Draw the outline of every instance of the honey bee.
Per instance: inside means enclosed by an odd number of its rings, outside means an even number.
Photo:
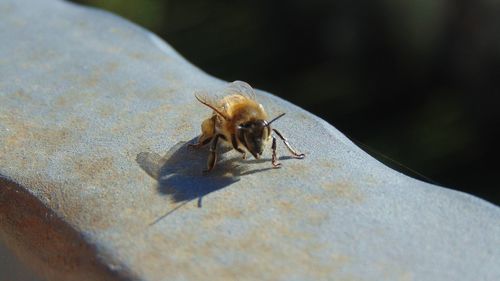
[[[189,147],[199,148],[210,143],[210,152],[207,163],[207,169],[203,172],[209,172],[214,168],[217,158],[217,145],[220,139],[230,144],[232,148],[241,153],[243,159],[246,159],[246,153],[249,152],[256,159],[260,158],[267,143],[272,140],[272,166],[275,168],[281,167],[276,154],[276,138],[272,135],[272,131],[282,140],[289,151],[294,158],[301,159],[306,155],[298,152],[292,148],[285,137],[278,130],[270,128],[272,123],[285,115],[285,113],[280,114],[271,120],[267,122],[267,115],[262,105],[255,100],[255,93],[251,86],[245,82],[241,81],[233,81],[226,89],[228,95],[217,101],[212,101],[208,98],[195,94],[196,99],[201,103],[213,110],[212,116],[204,120],[201,125],[201,133],[196,144],[190,144]]]

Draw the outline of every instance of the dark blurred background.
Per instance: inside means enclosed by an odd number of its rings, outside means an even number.
[[[245,80],[255,87],[271,92],[301,106],[326,120],[359,144],[370,154],[392,167],[414,177],[474,194],[500,206],[497,178],[498,154],[495,145],[499,131],[500,109],[500,2],[488,0],[418,0],[408,1],[386,0],[354,1],[347,0],[313,1],[296,0],[282,1],[265,0],[245,1],[221,0],[216,1],[194,0],[143,1],[109,0],[79,0],[74,2],[99,7],[120,15],[158,34],[190,61],[210,74],[228,81]]]

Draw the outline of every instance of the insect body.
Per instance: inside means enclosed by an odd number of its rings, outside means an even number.
[[[284,113],[267,122],[267,115],[262,105],[255,101],[254,92],[250,85],[241,81],[236,81],[231,83],[227,89],[230,94],[217,101],[211,101],[207,98],[196,95],[197,100],[213,110],[212,116],[202,122],[201,129],[202,133],[196,144],[191,144],[190,147],[200,147],[210,143],[210,152],[208,160],[206,172],[212,170],[216,163],[217,153],[216,153],[218,141],[222,140],[231,144],[234,149],[243,154],[243,159],[246,159],[246,152],[252,154],[256,160],[260,158],[267,143],[272,140],[272,164],[275,168],[280,167],[276,154],[276,139],[272,134],[273,131],[283,142],[294,158],[302,159],[305,155],[294,150],[280,132],[270,126],[275,121],[284,115]]]

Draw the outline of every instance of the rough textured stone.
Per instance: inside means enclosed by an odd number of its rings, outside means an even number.
[[[200,121],[211,113],[194,99],[193,91],[221,89],[227,83],[209,76],[187,62],[155,35],[111,14],[58,1],[40,0],[5,0],[0,2],[0,217],[0,237],[24,261],[48,280],[197,280],[201,279],[356,280],[500,280],[500,209],[477,198],[407,177],[386,167],[359,149],[333,127],[311,114],[274,96],[258,91],[257,98],[272,116],[282,112],[288,113],[275,124],[307,158],[301,160],[282,158],[282,169],[270,169],[269,150],[264,160],[241,160],[235,151],[227,152],[212,174],[201,175],[208,150],[189,151],[184,144],[199,134]],[[279,143],[279,154],[286,157],[286,149]]]

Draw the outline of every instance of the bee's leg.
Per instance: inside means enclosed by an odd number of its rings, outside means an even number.
[[[198,148],[203,146],[207,144],[212,140],[215,133],[215,116],[207,119],[202,122],[201,129],[202,135],[198,138],[198,142],[195,144],[189,144],[188,147],[193,148]]]
[[[206,137],[205,135],[201,135],[198,139],[198,142],[194,144],[188,144],[188,147],[191,148],[198,148],[204,146],[210,142],[213,138],[211,137]]]
[[[276,144],[276,139],[273,135],[272,140],[272,164],[274,168],[278,168],[282,165],[281,164],[277,159],[276,150],[277,145]]]
[[[217,156],[216,151],[218,140],[220,136],[218,133],[212,140],[211,143],[210,148],[210,152],[207,163],[207,169],[203,171],[205,173],[210,172],[214,167],[216,162]]]
[[[298,152],[291,147],[287,140],[278,130],[274,129],[273,130],[282,140],[287,148],[293,156],[295,158],[301,159],[305,157],[305,154],[301,153]]]
[[[234,149],[243,154],[242,158],[245,159],[246,159],[246,152],[238,147],[238,143],[237,142],[236,137],[233,133],[231,136],[231,142]]]

